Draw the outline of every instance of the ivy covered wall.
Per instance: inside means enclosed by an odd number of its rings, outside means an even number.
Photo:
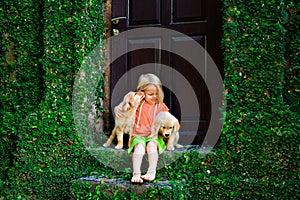
[[[300,4],[296,1],[224,1],[224,34],[223,43],[225,59],[225,81],[227,97],[227,108],[225,125],[222,134],[221,141],[226,150],[227,163],[232,166],[233,173],[237,174],[245,180],[249,180],[250,188],[249,194],[257,198],[273,198],[277,199],[292,198],[297,198],[299,186],[297,179],[298,164],[297,157],[299,157],[298,143],[299,139],[299,110],[295,109],[299,107],[299,68],[300,64],[299,55],[299,32],[294,29],[299,27],[299,12]],[[290,197],[286,196],[291,193]]]
[[[17,152],[20,134],[24,127],[24,120],[27,116],[32,114],[43,99],[43,92],[44,88],[42,67],[40,60],[43,54],[42,32],[43,28],[41,21],[42,13],[36,11],[41,10],[41,3],[25,2],[3,1],[1,5],[1,34],[2,38],[1,43],[1,116],[1,149],[0,153],[1,157],[0,161],[1,165],[0,173],[1,180],[5,180],[15,175],[15,159],[19,152]],[[0,184],[5,184],[8,182],[1,182]]]
[[[175,181],[185,179],[185,181],[176,184],[172,191],[167,189],[150,190],[141,197],[184,199],[199,197],[204,199],[231,198],[297,199],[300,195],[298,165],[299,151],[298,147],[299,135],[299,55],[300,3],[295,0],[250,1],[240,0],[223,0],[223,24],[224,36],[222,43],[224,55],[225,82],[227,103],[226,119],[219,146],[215,153],[202,158],[195,152],[187,153],[180,159],[158,172],[158,179]],[[0,196],[9,199],[69,199],[71,194],[78,199],[109,198],[99,187],[92,192],[89,184],[72,183],[73,179],[94,173],[112,175],[117,174],[101,164],[86,151],[82,143],[78,140],[72,113],[72,92],[75,76],[84,58],[99,42],[104,35],[105,27],[103,20],[103,0],[74,1],[60,0],[37,1],[33,0],[13,1],[2,1],[0,9],[0,32],[2,36],[0,54],[1,65],[0,96],[1,100],[0,155]],[[132,190],[127,193],[117,193],[115,198],[137,198]],[[124,178],[129,180],[131,174],[122,174]]]
[[[1,166],[0,196],[4,196],[10,199],[18,198],[63,199],[70,197],[70,183],[72,179],[86,175],[98,168],[104,168],[97,161],[87,153],[83,145],[79,142],[73,121],[72,110],[72,89],[75,77],[83,59],[99,42],[104,35],[103,8],[103,1],[84,1],[78,0],[73,2],[64,0],[56,1],[44,1],[27,0],[23,1],[4,1],[1,7],[1,33],[2,37],[1,44],[1,139],[0,160]]]

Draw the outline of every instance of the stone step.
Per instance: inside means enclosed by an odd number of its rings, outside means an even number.
[[[160,188],[170,190],[174,189],[178,184],[183,182],[185,180],[171,181],[163,181],[159,180],[154,182],[148,182],[146,181],[142,184],[131,183],[129,178],[119,177],[109,178],[104,175],[92,175],[94,176],[82,177],[74,180],[78,183],[84,182],[85,183],[87,182],[91,184],[91,192],[93,193],[96,186],[100,186],[101,190],[108,194],[114,195],[112,194],[116,189],[121,192],[127,192],[130,188],[138,196],[145,192],[148,188]],[[125,171],[131,174],[132,161],[131,163],[132,154],[128,154],[126,148],[118,150],[114,148],[107,148],[102,147],[98,148],[89,148],[88,151],[106,165],[114,168],[121,171]],[[159,159],[157,170],[165,166],[173,161],[178,158],[186,152],[196,151],[200,156],[204,156],[208,153],[213,153],[209,147],[205,147],[197,145],[187,145],[182,148],[180,148],[170,151],[167,150],[160,154]],[[142,166],[142,172],[144,173],[148,166],[148,161],[143,161],[144,166]],[[144,156],[144,159],[147,159],[147,156]]]
[[[143,184],[132,183],[128,180],[124,180],[123,178],[109,178],[102,176],[96,175],[98,176],[92,176],[79,178],[73,181],[72,192],[76,197],[76,194],[91,196],[96,199],[101,198],[102,194],[107,197],[108,196],[113,196],[117,193],[118,194],[123,193],[125,194],[129,192],[133,193],[137,197],[147,194],[147,189],[152,189],[162,191],[168,191],[172,192],[176,190],[175,188],[185,180],[179,181],[157,181],[154,183],[150,183],[145,181]],[[85,190],[80,190],[80,185],[84,185],[86,188],[87,184],[90,185],[89,191]],[[77,198],[73,196],[70,198],[74,200]],[[76,191],[73,190],[76,188]]]
[[[147,189],[152,188],[162,187],[168,189],[172,189],[175,183],[176,182],[171,183],[168,181],[160,181],[153,183],[145,182],[142,184],[131,183],[131,182],[127,180],[123,180],[122,178],[107,178],[103,176],[90,176],[88,177],[84,177],[76,179],[75,181],[82,182],[87,182],[91,184],[92,186],[91,191],[92,193],[97,185],[99,185],[104,190],[106,189],[102,187],[109,185],[109,189],[117,187],[117,190],[121,192],[126,192],[131,188],[135,193],[138,196],[145,192]]]
[[[128,154],[126,149],[119,149],[103,147],[98,147],[100,148],[87,148],[88,151],[102,163],[106,165],[119,171],[128,171],[132,166],[132,154]],[[211,148],[197,145],[186,145],[182,148],[175,148],[177,149],[171,151],[167,150],[163,152],[163,153],[159,155],[159,159],[157,167],[157,171],[158,170],[173,162],[183,155],[186,152],[195,151],[199,153],[199,156],[204,156],[208,153],[212,153]],[[146,172],[148,165],[147,167],[148,162],[143,161],[143,164],[141,168],[142,172]],[[144,159],[147,160],[147,156],[144,156]]]

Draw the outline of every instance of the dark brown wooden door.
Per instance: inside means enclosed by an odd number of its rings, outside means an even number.
[[[138,37],[134,38],[130,37],[112,42],[112,50],[111,54],[118,50],[118,46],[126,45],[127,50],[136,48],[140,45],[145,45],[150,48],[133,51],[120,57],[111,64],[111,91],[113,91],[120,78],[125,76],[129,88],[135,87],[137,83],[137,77],[133,77],[125,73],[143,64],[146,68],[139,68],[140,73],[151,72],[156,74],[165,81],[171,82],[172,88],[164,87],[165,97],[164,101],[170,109],[170,112],[180,119],[181,125],[180,131],[181,135],[180,143],[185,144],[201,144],[205,136],[210,121],[211,113],[211,105],[210,96],[205,83],[205,77],[202,77],[193,67],[190,63],[180,56],[160,49],[161,38],[149,37]],[[112,0],[112,28],[115,33],[142,27],[159,27],[166,28],[181,32],[197,41],[211,56],[218,67],[220,72],[223,73],[223,68],[221,48],[221,1],[217,0]],[[188,98],[192,96],[179,88],[182,86],[176,74],[171,70],[163,75],[160,72],[160,64],[169,66],[179,72],[188,81],[196,95],[196,98],[199,103],[198,108],[182,105],[176,97],[180,94],[176,94],[172,91],[177,91]],[[183,48],[189,44],[190,39],[181,37],[171,37],[168,42],[172,49]],[[203,69],[206,70],[205,59],[206,55],[199,52],[189,52],[192,54],[199,55],[200,62],[203,62]],[[123,95],[120,91],[117,99],[120,101]],[[196,131],[190,129],[196,125],[200,125]],[[149,66],[145,65],[148,63],[156,63]]]

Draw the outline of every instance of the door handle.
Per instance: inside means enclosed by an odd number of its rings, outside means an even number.
[[[120,16],[122,17],[116,17],[111,19],[111,22],[116,25],[119,24],[120,20],[122,19],[126,19],[126,17],[124,16]],[[119,35],[119,31],[120,32],[117,28],[114,28],[113,31],[113,35],[115,36]]]
[[[114,24],[118,24],[121,19],[126,19],[126,17],[124,16],[120,17],[116,17],[111,19],[111,22]]]
[[[113,29],[113,36],[118,36],[120,32],[118,29]]]

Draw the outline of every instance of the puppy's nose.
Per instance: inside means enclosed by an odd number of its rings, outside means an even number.
[[[166,137],[170,136],[168,135],[170,134],[165,134]]]

